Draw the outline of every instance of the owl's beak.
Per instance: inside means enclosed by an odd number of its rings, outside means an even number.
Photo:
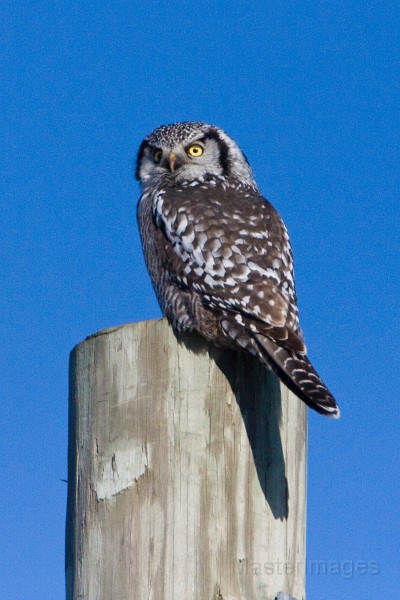
[[[168,162],[171,173],[174,171],[175,162],[176,160],[176,156],[175,154],[171,152],[168,157]]]

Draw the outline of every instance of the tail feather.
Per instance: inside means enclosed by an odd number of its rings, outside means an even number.
[[[254,337],[260,357],[265,362],[273,369],[289,389],[310,407],[323,415],[339,419],[340,411],[334,398],[313,367],[306,355],[292,354],[284,348],[265,336],[256,333]]]

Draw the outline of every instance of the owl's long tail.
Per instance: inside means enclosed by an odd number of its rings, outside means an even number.
[[[323,415],[339,419],[340,413],[336,401],[313,367],[307,356],[297,354],[293,355],[289,351],[275,343],[269,338],[260,334],[255,334],[254,337],[259,354],[260,359],[271,367],[290,390],[310,407]]]

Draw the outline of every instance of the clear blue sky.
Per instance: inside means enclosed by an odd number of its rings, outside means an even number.
[[[64,530],[67,466],[67,378],[69,350],[87,335],[111,325],[157,317],[160,313],[143,262],[135,216],[139,188],[133,177],[133,162],[140,140],[157,125],[182,120],[201,120],[221,126],[238,141],[253,166],[259,187],[284,217],[293,241],[301,320],[311,358],[337,398],[343,415],[339,423],[309,414],[308,560],[332,562],[325,573],[307,573],[308,600],[375,600],[380,597],[397,599],[400,595],[399,452],[399,152],[399,2],[380,0],[326,2],[321,0],[298,2],[176,1],[3,1],[1,10],[1,247],[1,332],[0,491],[0,600],[60,600],[64,598]],[[359,560],[367,564],[367,573],[359,573]],[[379,573],[369,567],[376,562]]]

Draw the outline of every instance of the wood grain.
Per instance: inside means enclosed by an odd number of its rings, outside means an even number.
[[[305,599],[306,438],[307,434],[307,415],[305,406],[251,356],[214,349],[194,336],[178,342],[167,323],[162,320],[129,324],[100,332],[82,342],[71,352],[70,381],[69,479],[67,518],[66,563],[67,600],[193,600],[275,600],[278,592],[286,592],[298,600]]]

